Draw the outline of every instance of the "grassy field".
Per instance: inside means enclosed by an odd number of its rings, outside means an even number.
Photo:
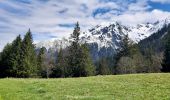
[[[137,74],[139,75],[132,74],[134,75],[120,75],[100,76],[81,78],[76,78],[54,79],[12,79],[10,78],[0,79],[0,100],[163,100],[170,100],[170,74]]]

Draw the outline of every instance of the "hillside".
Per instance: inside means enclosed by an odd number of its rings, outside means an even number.
[[[151,99],[158,100],[162,99],[166,100],[170,100],[170,79],[170,74],[141,74],[135,75],[137,74],[133,74],[131,75],[101,76],[89,77],[81,78],[49,79],[12,79],[10,78],[0,79],[0,100],[113,100],[111,99],[118,100],[116,99],[123,100],[144,100],[142,99],[151,100]]]
[[[158,52],[158,53],[163,51],[164,49],[165,44],[168,36],[169,35],[168,30],[170,30],[170,24],[166,26],[157,32],[153,34],[149,37],[142,40],[138,43],[140,47],[141,50],[144,51],[145,51],[146,48],[151,48],[155,51],[153,52]]]
[[[90,49],[90,53],[94,61],[96,61],[103,57],[111,57],[115,56],[121,47],[122,45],[121,40],[125,37],[123,36],[128,35],[130,39],[131,40],[135,43],[137,43],[141,41],[141,40],[145,40],[146,38],[150,38],[154,33],[158,33],[161,30],[167,25],[169,25],[170,21],[170,18],[167,18],[163,20],[159,20],[153,23],[140,23],[136,25],[124,25],[120,23],[115,21],[108,23],[102,23],[93,27],[86,31],[81,33],[80,38],[81,43],[87,43]],[[64,39],[59,39],[47,41],[42,41],[36,44],[37,49],[38,48],[45,47],[50,51],[49,54],[55,53],[61,48],[59,47],[65,48],[69,46],[70,44],[71,38],[62,38]],[[160,33],[163,35],[166,33],[164,32]]]

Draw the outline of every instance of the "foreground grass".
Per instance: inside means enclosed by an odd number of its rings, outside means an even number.
[[[0,79],[0,100],[118,100],[158,100],[162,99],[166,100],[170,100],[170,74],[136,74],[132,75],[119,75],[113,76],[115,75],[105,76],[88,77],[84,78],[76,78],[54,79],[6,79]]]

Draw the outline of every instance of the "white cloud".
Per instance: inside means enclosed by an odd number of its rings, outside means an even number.
[[[163,3],[161,4],[170,3],[170,0],[151,0],[150,1],[154,2]]]
[[[118,21],[127,24],[134,24],[148,22],[146,21],[152,22],[159,19],[164,18],[165,18],[170,15],[170,13],[157,9],[150,11],[148,10],[153,7],[148,4],[148,0],[138,0],[135,2],[130,2],[135,0],[118,0],[114,2],[100,2],[103,0],[50,0],[46,2],[45,1],[40,2],[37,0],[32,0],[30,4],[18,2],[15,2],[11,0],[4,0],[0,2],[0,14],[1,12],[0,21],[0,27],[8,27],[6,28],[0,29],[0,49],[8,42],[12,41],[18,34],[20,34],[24,35],[24,31],[25,33],[30,27],[35,36],[34,38],[36,42],[46,38],[44,37],[52,36],[61,37],[65,36],[69,36],[73,29],[73,27],[63,27],[59,25],[62,24],[69,24],[71,25],[78,21],[80,23],[82,31],[84,31],[95,25],[99,24],[103,22],[109,22],[117,20]],[[111,10],[105,13],[98,13],[94,18],[93,16],[93,12],[100,8],[107,8],[111,9]],[[159,0],[151,0],[155,2]],[[1,7],[2,5],[6,5],[5,7]],[[12,38],[7,38],[10,36]],[[36,37],[39,36],[38,38]]]
[[[130,12],[134,12],[137,13],[135,12],[145,11],[151,8],[151,6],[147,4],[147,1],[145,0],[138,0],[137,2],[129,4],[128,7],[128,11]]]
[[[152,22],[151,23],[155,22],[159,20],[162,20],[170,16],[170,13],[169,12],[165,12],[160,10],[156,10],[156,9],[150,12],[138,12],[134,14],[131,14],[127,13],[122,15],[116,16],[115,15],[114,19],[123,23],[124,24],[128,25],[132,25],[140,23]]]

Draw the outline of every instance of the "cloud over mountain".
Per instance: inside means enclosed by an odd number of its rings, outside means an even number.
[[[69,36],[73,29],[75,21],[79,21],[83,32],[84,31],[95,25],[99,24],[103,22],[108,22],[117,21],[123,23],[121,24],[126,24],[131,25],[139,23],[153,22],[159,19],[159,20],[164,19],[170,15],[170,9],[164,9],[164,4],[168,4],[170,0],[2,0],[0,3],[0,14],[1,12],[0,21],[0,50],[7,42],[11,42],[19,33],[23,36],[26,31],[31,28],[35,42],[41,41],[42,40],[56,38],[60,38],[64,36]],[[159,5],[159,9],[158,6],[156,6]]]

